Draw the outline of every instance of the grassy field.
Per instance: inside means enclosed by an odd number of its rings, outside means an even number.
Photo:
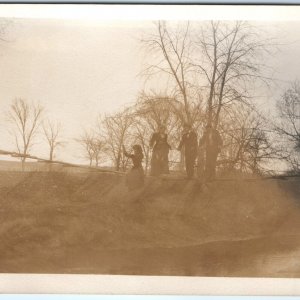
[[[132,192],[126,190],[123,176],[115,174],[47,172],[0,172],[0,272],[25,273],[84,273],[107,274],[226,276],[300,277],[300,271],[300,206],[300,178],[285,180],[239,180],[217,181],[203,185],[196,180],[189,181],[178,178],[147,178],[145,188]]]

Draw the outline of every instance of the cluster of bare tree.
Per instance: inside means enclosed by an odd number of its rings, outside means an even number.
[[[224,142],[219,164],[224,169],[250,170],[255,173],[263,171],[265,161],[276,155],[276,149],[272,147],[271,138],[266,130],[264,118],[256,111],[251,100],[251,89],[257,80],[268,84],[268,79],[261,74],[264,67],[262,60],[268,49],[266,40],[260,40],[255,28],[245,22],[230,22],[184,23],[168,24],[164,22],[158,22],[152,35],[148,35],[141,41],[150,57],[155,59],[145,67],[143,74],[150,82],[153,77],[159,77],[165,86],[163,96],[158,92],[143,91],[135,105],[112,116],[105,116],[99,124],[101,133],[98,134],[107,145],[112,160],[117,170],[126,168],[127,161],[122,156],[121,145],[128,143],[139,143],[143,147],[146,171],[148,169],[150,152],[149,144],[150,136],[160,124],[166,126],[171,145],[175,148],[179,141],[184,123],[190,123],[201,137],[206,126],[210,126],[220,131]],[[176,160],[180,163],[181,159],[174,152],[171,161]]]
[[[299,171],[299,156],[300,144],[299,140],[300,92],[299,84],[294,84],[284,93],[277,106],[281,119],[281,124],[274,125],[257,110],[253,90],[260,84],[269,86],[273,81],[266,75],[267,68],[264,64],[265,56],[270,54],[274,46],[274,42],[261,37],[259,30],[247,22],[238,21],[234,22],[173,23],[157,22],[155,34],[145,37],[142,42],[148,51],[154,53],[157,60],[149,65],[145,70],[144,75],[148,77],[165,75],[169,86],[168,94],[178,103],[178,110],[173,110],[179,121],[179,129],[182,128],[182,122],[191,123],[201,136],[204,126],[210,126],[216,129],[221,133],[224,144],[220,157],[219,166],[223,169],[249,171],[257,174],[268,170],[268,163],[277,159],[287,159],[294,171]],[[276,134],[289,139],[290,143],[285,149],[276,143]],[[167,127],[172,130],[172,125]]]
[[[150,82],[153,77],[158,77],[166,84],[164,96],[154,92],[143,91],[135,105],[114,116],[107,116],[103,119],[102,128],[112,151],[116,169],[120,169],[120,161],[122,161],[121,144],[126,142],[137,143],[142,145],[144,151],[146,171],[148,169],[150,152],[149,141],[151,135],[160,124],[165,125],[173,147],[178,143],[184,123],[190,123],[201,137],[206,126],[210,126],[220,131],[224,142],[219,162],[220,169],[227,170],[238,170],[256,173],[261,173],[268,170],[269,163],[282,158],[288,160],[294,170],[299,170],[299,85],[295,84],[285,92],[283,96],[278,102],[278,108],[282,122],[275,126],[256,109],[255,102],[251,93],[258,84],[271,85],[271,79],[266,76],[264,61],[265,55],[269,55],[273,46],[272,42],[260,37],[259,32],[249,22],[233,22],[180,23],[170,24],[163,22],[158,22],[152,35],[148,35],[141,41],[149,55],[155,58],[144,70],[143,74]],[[276,134],[287,137],[294,146],[289,145],[284,149],[276,143]],[[122,168],[126,169],[126,161],[122,163]],[[174,153],[171,161],[178,158]]]
[[[63,144],[61,137],[61,127],[59,123],[44,118],[44,108],[39,104],[31,103],[21,98],[20,98],[13,101],[7,114],[8,120],[11,124],[10,131],[14,139],[17,151],[21,158],[22,166],[23,171],[25,167],[25,162],[30,151],[35,143],[40,128],[42,127],[43,136],[49,147],[49,160],[52,161],[54,157],[55,150]]]
[[[116,170],[127,170],[129,159],[122,154],[122,145],[141,144],[144,154],[144,165],[147,172],[149,168],[151,152],[149,144],[152,133],[161,125],[166,126],[170,144],[174,150],[178,146],[184,124],[189,123],[201,138],[207,126],[217,129],[222,136],[223,144],[218,163],[218,169],[225,171],[237,171],[259,173],[267,171],[270,163],[275,159],[284,158],[293,170],[299,172],[300,166],[300,84],[295,82],[278,101],[277,107],[280,117],[281,123],[275,124],[256,109],[254,90],[259,84],[270,85],[272,80],[267,75],[264,60],[273,47],[272,42],[260,36],[259,30],[247,22],[239,21],[235,22],[169,22],[157,22],[152,34],[147,34],[141,41],[149,59],[142,73],[151,87],[151,92],[145,89],[134,104],[114,114],[100,116],[93,126],[93,130],[85,130],[77,140],[91,166],[110,161]],[[14,125],[14,135],[18,152],[23,154],[23,164],[34,141],[38,128],[42,125],[44,135],[50,150],[49,160],[53,159],[55,149],[62,145],[59,124],[52,121],[42,121],[44,109],[37,105],[30,105],[21,99],[17,99],[11,106],[9,117]],[[181,168],[183,155],[171,150],[170,161],[171,168]],[[280,144],[276,142],[279,135],[286,141]],[[159,78],[159,86],[150,84]],[[164,92],[160,92],[159,88],[163,88]]]

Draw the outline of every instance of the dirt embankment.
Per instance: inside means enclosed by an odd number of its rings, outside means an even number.
[[[74,174],[60,173],[18,173],[8,172],[0,174],[0,216],[1,220],[0,237],[0,272],[79,273],[143,274],[156,275],[259,276],[281,276],[285,271],[285,276],[295,276],[298,270],[269,269],[264,274],[259,270],[257,264],[262,262],[270,264],[268,258],[280,253],[286,255],[292,251],[297,251],[299,244],[297,236],[300,232],[300,179],[287,180],[217,181],[203,185],[198,182],[172,178],[147,178],[144,189],[133,192],[126,191],[123,177],[115,174],[83,173]]]

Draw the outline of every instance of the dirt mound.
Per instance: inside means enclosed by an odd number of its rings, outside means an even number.
[[[25,174],[19,173],[14,174],[4,173],[0,174],[0,195],[2,225],[0,231],[1,244],[0,249],[0,271],[22,272],[27,271],[56,270],[58,266],[64,270],[70,270],[75,261],[91,265],[86,253],[99,253],[109,251],[140,249],[191,247],[215,241],[231,241],[244,240],[299,231],[300,225],[299,220],[298,203],[300,192],[299,180],[281,180],[217,181],[203,185],[196,180],[188,180],[172,178],[147,178],[144,188],[130,193],[125,186],[123,176],[105,173],[78,173],[70,174],[59,172],[46,173],[39,172]],[[34,269],[28,267],[34,256]]]

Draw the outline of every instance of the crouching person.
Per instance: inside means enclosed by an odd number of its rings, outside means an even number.
[[[139,145],[135,145],[131,148],[133,149],[133,154],[128,153],[123,144],[123,151],[124,155],[132,160],[133,166],[130,171],[126,174],[126,184],[129,190],[134,190],[139,188],[143,186],[144,182],[144,171],[142,165],[143,156],[143,152],[141,146]]]

